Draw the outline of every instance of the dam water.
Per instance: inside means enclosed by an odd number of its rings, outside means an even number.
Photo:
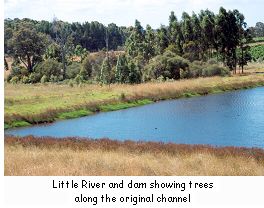
[[[96,139],[99,138],[108,138],[118,140],[153,141],[164,142],[171,142],[183,144],[207,144],[215,146],[234,146],[257,147],[264,148],[264,87],[259,87],[253,89],[241,90],[205,96],[182,99],[163,101],[143,106],[122,110],[112,112],[100,113],[90,116],[80,118],[61,121],[46,125],[38,125],[29,127],[10,129],[4,133],[21,136],[31,135],[38,136],[65,137],[83,137]]]

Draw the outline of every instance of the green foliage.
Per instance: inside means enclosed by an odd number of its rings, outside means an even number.
[[[101,68],[100,76],[99,79],[102,84],[110,84],[111,82],[111,65],[110,67],[109,59],[106,57],[103,62]]]
[[[92,114],[92,112],[88,110],[84,109],[80,109],[82,110],[76,110],[68,112],[60,113],[58,116],[59,119],[65,119],[76,118],[86,116]]]
[[[135,25],[131,34],[127,40],[126,41],[126,50],[127,54],[133,58],[138,56],[139,55],[143,55],[144,51],[144,43],[145,39],[144,34],[144,30],[139,21],[137,19],[135,22]]]
[[[10,79],[10,83],[15,84],[17,84],[19,81],[19,77],[15,76],[14,76]]]
[[[254,46],[250,48],[250,53],[252,57],[253,60],[256,61],[260,60],[264,60],[264,45],[256,45],[258,46]]]
[[[29,73],[33,72],[33,68],[40,60],[41,62],[41,57],[45,50],[46,44],[46,37],[42,34],[36,31],[37,30],[30,25],[31,24],[25,24],[25,23],[19,25],[18,29],[13,32],[12,38],[10,38],[7,42],[7,46],[9,49],[9,53],[15,58],[19,58],[22,62],[27,68]]]
[[[59,81],[59,80],[58,76],[51,74],[49,81],[55,83]]]
[[[191,61],[198,60],[199,60],[199,54],[200,50],[198,44],[196,42],[192,41],[188,42],[183,45],[183,50],[184,54],[183,57]]]
[[[36,83],[40,81],[41,77],[42,76],[38,73],[34,72],[30,74],[29,77],[30,83]]]
[[[51,43],[46,49],[44,56],[44,59],[53,59],[60,62],[62,61],[61,58],[59,45],[55,43]]]
[[[227,68],[216,65],[210,65],[208,66],[202,70],[202,76],[206,77],[211,76],[217,76],[215,75],[225,76],[230,75],[230,73],[228,69]]]
[[[66,72],[66,78],[69,79],[73,79],[80,73],[82,66],[80,63],[74,62],[73,63],[68,66],[67,65]]]
[[[87,57],[89,53],[88,52],[86,48],[82,48],[82,46],[81,45],[77,45],[74,50],[74,55],[81,58],[81,62]]]
[[[134,61],[133,60],[129,60],[128,63],[129,74],[127,80],[128,78],[128,83],[135,84],[140,83],[141,81],[141,77],[142,77],[140,69],[138,63],[134,63]]]
[[[127,83],[129,82],[128,78],[129,74],[129,70],[126,57],[124,55],[120,55],[119,57],[118,55],[117,63],[115,69],[115,81],[119,83]]]
[[[14,67],[13,65],[10,73],[7,78],[7,81],[10,81],[15,75],[18,79],[22,79],[23,76],[28,76],[28,71],[25,67],[18,65],[14,65]]]
[[[40,81],[43,85],[45,83],[48,82],[48,77],[45,75],[43,75]]]
[[[92,75],[93,68],[92,63],[92,59],[91,61],[90,57],[86,57],[83,61],[81,70],[80,71],[80,75],[84,77],[85,80],[88,80]]]
[[[77,74],[77,75],[74,79],[74,80],[76,84],[80,84],[84,82],[84,81],[83,77],[79,74]]]
[[[21,82],[22,80],[22,83],[26,84],[30,83],[30,81],[29,77],[24,75],[24,77],[23,75]]]
[[[143,78],[145,81],[153,79],[156,79],[161,76],[166,79],[179,79],[180,77],[180,71],[182,70],[184,71],[188,69],[189,65],[189,61],[181,57],[176,55],[173,53],[169,51],[168,51],[163,54],[164,55],[159,55],[150,60],[149,64],[145,66],[144,73],[145,71],[144,78]]]
[[[70,81],[69,79],[68,85],[71,87],[75,86],[74,85],[74,83],[72,79]]]
[[[56,76],[58,79],[62,73],[61,68],[62,70],[62,64],[55,60],[51,59],[48,59],[42,62],[36,67],[35,72],[38,73],[42,78],[45,74],[46,75],[48,80],[51,80],[51,75]]]

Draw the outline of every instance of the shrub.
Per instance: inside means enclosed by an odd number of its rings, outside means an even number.
[[[166,79],[180,79],[181,70],[182,71],[187,71],[189,67],[190,63],[189,61],[181,57],[176,55],[170,51],[166,51],[163,55],[159,55],[150,60],[149,64],[145,66],[144,73],[144,78],[143,76],[144,81],[147,81],[152,79],[156,79],[161,76],[162,76]]]
[[[30,83],[30,80],[28,76],[23,76],[21,81],[23,81],[21,82],[25,84]]]
[[[29,82],[32,83],[36,83],[40,81],[41,75],[38,73],[34,72],[30,74],[29,77]]]
[[[68,84],[71,88],[72,86],[73,88],[74,84],[73,80],[69,80]]]
[[[13,65],[11,71],[12,72],[8,75],[7,80],[7,81],[11,81],[11,79],[15,76],[20,79],[22,79],[23,76],[28,76],[28,72],[26,68],[22,66],[18,65]]]
[[[82,65],[80,72],[80,76],[81,74],[85,80],[87,80],[91,77],[92,73],[92,63],[89,57],[86,57],[83,62]]]
[[[75,78],[74,80],[76,84],[80,84],[84,82],[84,80],[82,76],[78,74]]]
[[[81,68],[82,65],[79,63],[75,62],[74,61],[71,65],[67,66],[66,73],[66,78],[70,79],[74,79],[80,72]]]
[[[59,81],[58,77],[55,75],[51,74],[50,78],[50,82],[53,82],[54,83]]]
[[[212,58],[210,59],[206,62],[210,65],[217,64],[218,62],[216,58]]]
[[[15,84],[17,84],[19,81],[19,77],[15,76],[14,76],[10,79],[10,83]]]
[[[45,83],[48,82],[48,77],[45,75],[43,75],[40,81],[41,83]]]
[[[51,75],[58,77],[61,75],[62,71],[62,64],[55,60],[51,59],[48,59],[42,62],[36,67],[35,72],[40,74],[40,77],[43,77],[45,74],[49,80],[51,79]]]
[[[209,76],[214,76],[218,75],[221,76],[225,76],[230,74],[230,72],[227,68],[216,65],[210,65],[208,66],[202,70],[202,76],[206,77]]]

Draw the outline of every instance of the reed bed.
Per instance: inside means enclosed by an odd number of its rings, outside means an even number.
[[[206,145],[190,145],[167,143],[148,142],[118,141],[106,139],[97,140],[80,138],[63,138],[39,137],[28,136],[26,137],[16,137],[5,135],[5,175],[80,175],[80,176],[93,175],[176,175],[264,175],[264,150],[256,148],[232,147],[214,147]]]

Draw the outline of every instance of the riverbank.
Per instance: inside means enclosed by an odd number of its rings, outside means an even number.
[[[19,127],[41,123],[47,123],[62,119],[75,118],[88,115],[102,111],[109,111],[116,110],[143,105],[162,100],[198,96],[240,89],[250,88],[260,86],[264,86],[264,74],[248,74],[244,76],[218,77],[201,78],[169,82],[153,83],[145,83],[137,85],[116,85],[104,86],[87,84],[72,87],[67,85],[57,84],[44,84],[28,85],[18,84],[14,85],[10,84],[5,84],[5,128]]]
[[[59,175],[78,175],[82,176],[91,175],[127,175],[131,176],[144,175],[196,175],[194,176],[203,175],[264,175],[264,150],[256,148],[223,147],[219,148],[203,145],[193,145],[167,144],[151,142],[137,142],[127,141],[123,142],[106,139],[96,140],[87,140],[72,138],[57,139],[45,137],[39,138],[30,136],[21,138],[10,136],[5,136],[4,160],[4,175],[38,175],[52,176]]]

